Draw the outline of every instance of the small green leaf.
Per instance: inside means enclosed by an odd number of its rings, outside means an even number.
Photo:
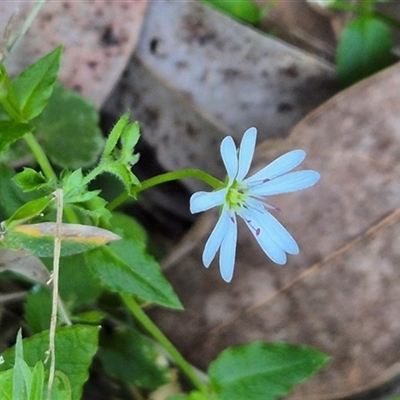
[[[24,223],[41,214],[49,205],[55,198],[51,196],[46,196],[31,201],[27,203],[22,206],[9,218],[3,223],[5,228],[10,229],[16,225]]]
[[[75,323],[80,323],[94,325],[100,325],[105,318],[109,315],[105,312],[99,311],[88,311],[86,312],[77,314],[72,317],[72,321]]]
[[[1,104],[0,109],[0,113],[1,119],[7,120],[11,119],[15,121],[20,122],[20,117],[18,111],[18,102],[12,82],[6,69],[4,65],[0,62],[0,74],[1,78],[0,89],[0,102]]]
[[[349,23],[344,29],[337,48],[337,73],[340,81],[343,86],[348,86],[388,66],[394,61],[391,52],[393,45],[393,41],[391,33],[387,25],[382,21],[372,17],[358,17]]]
[[[46,153],[53,163],[63,168],[76,169],[82,167],[88,167],[94,164],[97,160],[103,148],[104,140],[98,125],[99,123],[99,116],[93,104],[78,94],[65,88],[60,84],[56,84],[52,95],[47,106],[41,115],[32,122],[35,127],[36,135]]]
[[[79,168],[73,172],[64,174],[62,181],[62,185],[64,192],[64,204],[73,203],[80,203],[89,201],[97,196],[100,192],[100,190],[88,191],[81,168]]]
[[[0,221],[3,221],[11,215],[22,205],[33,199],[37,197],[37,194],[33,193],[24,193],[12,180],[15,175],[15,171],[5,165],[0,163],[0,194],[1,192],[0,201]]]
[[[238,1],[226,0],[203,0],[203,2],[208,4],[221,11],[242,21],[252,24],[257,24],[261,22],[262,17],[261,10],[257,6],[253,0],[242,0]]]
[[[97,224],[101,218],[108,220],[112,215],[110,211],[106,208],[108,203],[100,196],[96,196],[92,197],[91,195],[97,191],[92,191],[87,193],[90,198],[88,200],[72,204],[72,207],[78,214],[81,213],[83,218],[84,216],[92,218],[91,221],[87,223],[92,223]],[[80,199],[84,199],[83,195]]]
[[[13,180],[23,191],[42,190],[54,191],[56,188],[54,184],[47,181],[45,177],[41,171],[38,172],[31,168],[24,168],[22,172],[19,173],[14,176]]]
[[[311,347],[290,345],[286,343],[274,343],[254,342],[247,345],[227,349],[220,354],[217,359],[210,364],[208,372],[213,388],[220,400],[242,400],[247,398],[254,400],[272,400],[288,394],[294,386],[308,379],[328,361],[329,357]]]
[[[72,172],[67,171],[63,171],[62,176],[62,185],[64,192],[64,197],[68,197],[68,195],[73,196],[81,193],[85,191],[86,187],[84,183],[84,178],[81,167]]]
[[[52,257],[54,253],[54,241],[56,230],[56,224],[51,222],[25,225],[18,225],[7,231],[2,242],[4,246],[10,249],[15,250],[23,249],[33,255],[40,257]],[[88,225],[72,224],[63,223],[61,227],[61,255],[63,256],[81,253],[106,244],[112,241],[120,239],[119,236],[107,230]]]
[[[0,153],[5,152],[9,147],[13,143],[17,140],[23,137],[24,135],[33,131],[33,126],[29,124],[25,123],[21,123],[12,121],[0,121]]]
[[[70,382],[70,386],[72,391],[72,400],[79,400],[81,396],[83,384],[88,379],[88,370],[93,357],[97,350],[98,344],[98,327],[77,325],[58,328],[56,332],[56,370],[62,372],[56,374],[60,382],[55,384],[60,387],[65,394],[66,384]],[[49,332],[45,331],[23,340],[25,361],[30,367],[34,367],[40,361],[44,362],[48,348],[48,340]],[[3,353],[5,363],[0,366],[0,371],[5,371],[13,366],[14,360],[14,347],[7,350]],[[59,395],[53,395],[54,399],[65,400],[69,398]],[[49,362],[45,366],[46,371],[49,367]],[[66,376],[69,382],[62,377]],[[59,391],[56,387],[55,394]]]
[[[16,100],[14,106],[19,112],[21,121],[28,121],[39,115],[45,107],[52,93],[54,83],[55,84],[60,64],[62,52],[62,47],[60,46],[53,51],[42,58],[25,70],[13,80],[12,84],[15,92]]]
[[[13,380],[13,400],[18,400],[27,398],[27,396],[30,390],[31,382],[31,376],[32,374],[27,364],[24,360],[22,338],[21,330],[19,330],[17,336],[15,348],[15,358]]]
[[[106,141],[103,153],[102,158],[106,158],[111,155],[114,150],[115,149],[120,138],[122,134],[122,133],[129,123],[130,114],[131,113],[127,112],[120,118],[114,127],[111,131]]]
[[[136,120],[136,122],[130,124],[126,126],[121,135],[121,143],[122,147],[121,152],[121,159],[120,157],[122,163],[126,163],[132,165],[136,163],[138,159],[138,155],[136,153],[134,156],[134,149],[139,139],[140,135],[140,129],[139,124]]]
[[[105,164],[104,171],[108,172],[112,174],[122,181],[128,193],[131,194],[133,186],[137,186],[140,185],[140,182],[136,176],[132,172],[129,165],[124,165],[117,161]]]
[[[182,309],[181,303],[174,292],[172,288],[162,273],[158,264],[147,252],[143,244],[134,240],[124,238],[107,246],[92,251],[85,254],[88,263],[104,285],[111,290],[137,296],[145,300],[168,307],[178,309]]]
[[[29,394],[28,400],[39,400],[43,398],[44,378],[44,368],[43,364],[40,360],[39,362],[37,362],[32,372],[31,386]]]
[[[132,187],[140,184],[140,182],[131,170],[131,166],[138,162],[139,154],[134,154],[134,148],[140,137],[140,131],[138,122],[129,123],[129,113],[126,113],[117,123],[111,132],[107,140],[100,164],[103,171],[112,174],[119,179],[125,186],[129,194],[133,194]],[[122,149],[121,150],[116,147],[119,140],[121,140]]]
[[[127,328],[114,330],[111,335],[102,334],[100,339],[101,349],[99,355],[106,371],[124,381],[143,388],[151,389],[155,389],[168,382],[168,366],[166,362],[160,362],[161,356],[154,342],[132,329]]]

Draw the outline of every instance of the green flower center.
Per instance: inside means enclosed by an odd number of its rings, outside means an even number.
[[[247,201],[249,197],[247,187],[235,181],[234,181],[228,190],[226,196],[225,200],[229,208],[235,211],[242,207]]]

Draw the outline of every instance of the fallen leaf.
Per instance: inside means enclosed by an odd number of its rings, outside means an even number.
[[[91,0],[89,1],[49,1],[44,5],[27,33],[6,60],[6,66],[11,75],[15,75],[60,44],[64,44],[64,51],[60,79],[67,87],[80,93],[94,102],[97,107],[101,106],[119,78],[137,42],[147,6],[147,0],[123,2],[108,0]],[[11,15],[16,12],[15,19],[11,28],[12,36],[16,35],[35,3],[17,0],[12,2],[6,1],[0,3],[0,26],[5,27]]]
[[[48,270],[41,260],[38,258],[29,254],[23,250],[18,251],[14,251],[4,248],[0,248],[0,272],[9,271],[22,275],[32,281],[44,285],[46,285],[50,278],[50,274]]]

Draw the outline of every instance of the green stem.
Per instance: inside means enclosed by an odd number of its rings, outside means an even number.
[[[30,148],[41,168],[43,172],[47,179],[51,179],[57,182],[57,177],[46,155],[41,147],[32,133],[29,133],[24,136],[24,138]]]
[[[83,181],[82,184],[85,185],[89,184],[92,180],[93,180],[100,174],[104,171],[104,168],[102,164],[100,164],[93,169],[85,176]]]
[[[190,380],[196,388],[206,395],[208,392],[208,387],[198,376],[188,362],[186,361],[175,347],[166,337],[162,332],[151,320],[132,297],[125,294],[120,294],[123,300],[132,313],[140,323],[165,349],[176,363]]]
[[[136,195],[141,192],[154,186],[171,181],[183,179],[190,178],[198,179],[203,181],[214,189],[220,188],[224,183],[209,174],[201,170],[192,168],[193,169],[186,169],[170,172],[165,173],[148,179],[142,182],[141,185],[133,188],[133,195]],[[107,207],[109,210],[113,210],[127,200],[129,196],[126,192],[122,193],[110,203]]]
[[[186,169],[170,172],[165,173],[149,179],[143,181],[139,187],[135,188],[135,194],[140,192],[149,188],[165,182],[187,178],[193,178],[198,179],[203,181],[215,189],[220,187],[224,184],[219,180],[205,172],[201,170],[192,168],[194,169]]]

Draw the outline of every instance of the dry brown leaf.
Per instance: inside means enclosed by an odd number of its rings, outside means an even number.
[[[64,44],[64,51],[60,76],[60,80],[70,88],[90,99],[99,107],[101,106],[119,78],[136,44],[147,6],[147,0],[120,1],[106,0],[96,0],[78,1],[66,0],[64,1],[48,1],[43,7],[25,36],[6,61],[6,65],[11,75],[15,75],[60,44]],[[28,2],[20,0],[0,2],[0,26],[4,28],[12,14],[15,13],[15,20],[12,26],[12,35],[16,34],[35,2]]]
[[[331,363],[311,381],[297,389],[290,399],[314,400],[331,399],[366,389],[400,359],[400,320],[398,316],[400,300],[400,166],[400,114],[399,109],[400,69],[397,65],[337,95],[298,124],[287,142],[271,147],[267,141],[258,147],[254,170],[259,169],[287,149],[304,148],[308,155],[303,167],[318,170],[323,178],[314,188],[300,192],[271,198],[271,202],[283,210],[277,216],[298,241],[301,251],[299,256],[291,256],[286,267],[277,266],[267,259],[244,226],[239,227],[239,241],[235,275],[232,283],[226,285],[221,278],[215,261],[208,271],[200,264],[205,238],[199,240],[193,252],[167,272],[186,309],[182,314],[156,310],[153,315],[171,338],[191,361],[204,368],[223,349],[229,346],[261,339],[269,341],[283,340],[292,343],[311,345],[333,356]]]
[[[31,281],[44,285],[46,285],[50,279],[50,273],[42,261],[38,258],[29,254],[23,250],[17,251],[10,250],[6,248],[0,248],[0,272],[9,271],[23,276]]]
[[[327,12],[328,8],[318,7],[312,3],[308,3],[307,0],[283,1],[256,0],[260,7],[265,7],[269,5],[270,9],[261,23],[260,28],[267,32],[274,32],[285,41],[305,50],[329,60],[333,61],[335,57],[336,40],[331,25],[331,20],[333,12]],[[325,12],[320,12],[321,8]]]

